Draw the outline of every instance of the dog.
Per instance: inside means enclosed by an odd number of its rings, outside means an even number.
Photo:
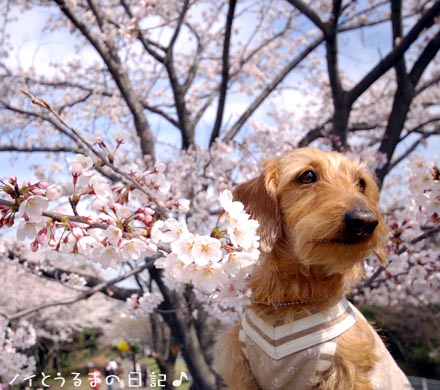
[[[363,260],[374,252],[382,265],[386,265],[385,245],[387,229],[378,208],[379,190],[375,179],[362,163],[335,152],[325,152],[312,148],[299,148],[284,156],[263,163],[264,171],[260,176],[238,186],[234,192],[234,199],[242,202],[247,212],[259,222],[261,256],[248,281],[252,296],[242,320],[229,329],[221,342],[220,355],[220,373],[230,390],[309,390],[399,390],[412,389],[408,380],[392,358],[381,339],[363,316],[345,297],[364,275]]]

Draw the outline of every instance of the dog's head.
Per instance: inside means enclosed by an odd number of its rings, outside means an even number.
[[[378,208],[379,192],[375,179],[367,170],[364,164],[352,160],[341,154],[333,152],[325,152],[311,148],[298,149],[287,155],[264,163],[264,172],[258,177],[238,186],[234,192],[234,198],[244,204],[248,213],[261,224],[259,230],[262,252],[270,252],[277,249],[291,252],[291,257],[305,266],[317,266],[326,274],[342,273],[363,260],[374,251],[384,265],[386,261],[384,242],[387,230]]]

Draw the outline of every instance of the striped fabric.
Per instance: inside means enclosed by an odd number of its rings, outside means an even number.
[[[328,310],[301,317],[292,322],[276,324],[268,324],[252,310],[247,311],[242,321],[239,339],[242,345],[242,349],[249,362],[250,367],[261,389],[266,390],[274,390],[278,389],[289,390],[311,390],[318,381],[322,373],[330,367],[337,347],[336,338],[353,326],[356,321],[356,315],[353,308],[347,300],[343,299]]]
[[[370,326],[360,312],[344,298],[331,308],[325,311],[298,318],[291,322],[273,324],[267,323],[252,310],[247,310],[241,324],[239,339],[243,351],[248,361],[251,370],[258,384],[258,390],[313,390],[325,371],[330,368],[337,348],[338,337],[353,326],[356,321],[363,321]],[[375,331],[371,329],[374,335],[374,352],[379,359],[369,374],[370,381],[373,389],[378,390],[408,390],[412,388],[407,379],[390,355],[384,344]]]
[[[278,360],[283,358],[291,354],[330,340],[337,337],[353,326],[356,321],[356,316],[349,302],[345,298],[326,311],[313,314],[297,321],[277,326],[265,323],[254,311],[248,310],[245,315],[242,321],[242,340],[245,334],[254,342],[268,355],[273,359]]]

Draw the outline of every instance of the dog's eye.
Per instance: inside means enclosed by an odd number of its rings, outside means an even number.
[[[365,180],[361,178],[360,180],[359,178],[357,185],[360,191],[360,192],[364,193],[366,188],[366,184]]]
[[[314,171],[308,170],[301,174],[297,179],[298,182],[302,184],[311,184],[317,181],[317,179],[316,175]]]

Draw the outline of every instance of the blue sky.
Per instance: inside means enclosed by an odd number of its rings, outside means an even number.
[[[39,70],[50,71],[49,66],[51,62],[66,62],[70,59],[75,57],[74,47],[78,42],[73,36],[65,31],[48,32],[42,32],[45,20],[50,14],[47,7],[37,7],[32,10],[16,15],[19,21],[8,25],[8,33],[13,37],[14,49],[9,59],[9,64],[16,67],[18,63],[25,69],[32,66]],[[340,65],[350,80],[355,82],[362,78],[381,57],[389,51],[391,44],[389,40],[389,24],[384,24],[360,30],[355,36],[344,34],[340,35]],[[5,168],[0,176],[5,176],[13,173],[20,177],[29,178],[30,173],[27,167],[29,163],[44,164],[46,160],[44,154],[28,155],[19,156],[15,164],[11,166],[10,157],[3,152],[0,156],[0,163]],[[151,115],[149,119],[157,135],[158,140],[167,143],[174,144],[179,134],[167,124]],[[230,94],[227,103],[225,121],[235,116],[246,107],[248,102],[242,97],[237,98]],[[287,90],[279,100],[281,104],[286,103],[290,104],[294,102],[300,107],[304,102],[303,97],[293,90]],[[419,149],[427,159],[432,159],[440,148],[440,141],[438,136],[430,140],[426,149]],[[216,105],[213,105],[204,116],[202,122],[205,127],[210,128],[214,119]],[[93,49],[86,48],[81,59],[89,63],[99,59]],[[259,109],[252,118],[254,120],[265,116],[264,109]],[[249,27],[253,24],[249,20],[249,26],[241,26],[244,34],[248,34],[253,30]],[[206,144],[206,133],[200,132],[199,140],[202,144]],[[296,74],[289,76],[291,80],[301,78]],[[318,50],[323,51],[323,46]],[[406,144],[410,143],[409,139]]]

